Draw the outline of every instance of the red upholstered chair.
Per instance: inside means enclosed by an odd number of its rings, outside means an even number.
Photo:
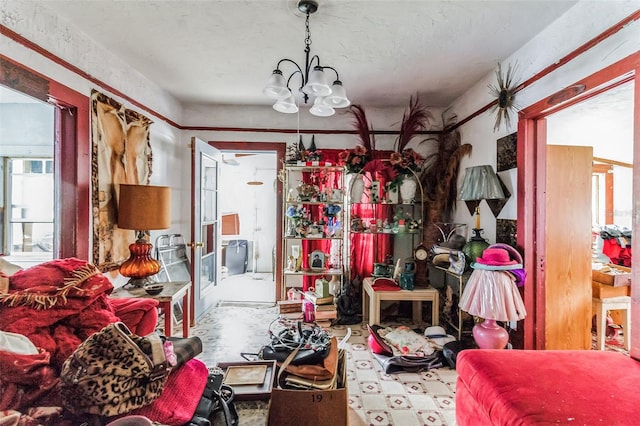
[[[158,320],[157,300],[143,298],[139,299],[133,298],[111,298],[109,302],[114,311],[115,315],[135,334],[140,336],[144,336],[151,333],[155,330]]]

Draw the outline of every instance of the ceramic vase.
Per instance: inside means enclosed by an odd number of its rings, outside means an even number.
[[[417,184],[416,180],[412,177],[405,177],[400,185],[400,196],[403,204],[407,204],[414,203],[415,199]]]
[[[371,182],[370,198],[370,202],[374,204],[376,204],[380,203],[380,182],[378,181]]]
[[[399,200],[398,188],[394,186],[392,188],[391,184],[387,183],[386,188],[386,202],[390,204],[396,204],[400,201]]]
[[[362,199],[363,194],[365,185],[363,177],[361,174],[358,174],[353,177],[353,179],[350,191],[350,197],[351,203],[360,203]]]
[[[329,283],[329,293],[335,297],[339,295],[341,287],[341,283],[340,279],[338,275],[332,275],[331,280]]]

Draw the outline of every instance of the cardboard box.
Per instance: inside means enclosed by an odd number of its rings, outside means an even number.
[[[601,299],[606,298],[622,296],[630,296],[630,286],[615,287],[611,285],[595,281],[592,281],[592,297],[599,298]]]
[[[346,356],[343,356],[339,364],[337,388],[332,390],[294,390],[273,388],[269,405],[267,426],[347,426],[349,417],[348,394],[346,372]]]
[[[592,280],[598,282],[616,287],[626,286],[630,286],[631,282],[631,269],[626,267],[612,264],[608,264],[610,271],[606,272],[602,272],[597,270],[592,270]]]

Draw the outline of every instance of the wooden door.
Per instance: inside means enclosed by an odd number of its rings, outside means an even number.
[[[545,242],[543,263],[545,282],[545,349],[591,349],[591,230],[592,226],[591,193],[591,184],[593,151],[592,147],[549,145],[547,149],[546,183]]]

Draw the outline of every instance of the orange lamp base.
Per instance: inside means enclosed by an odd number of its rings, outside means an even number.
[[[131,278],[126,285],[137,287],[143,287],[147,284],[154,281],[151,277],[160,271],[161,266],[158,261],[151,257],[152,244],[140,239],[129,245],[130,255],[129,259],[120,265],[119,271],[121,275]]]

